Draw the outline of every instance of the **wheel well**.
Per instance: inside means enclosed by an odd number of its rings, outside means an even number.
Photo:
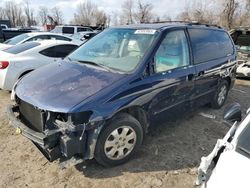
[[[140,107],[136,106],[135,107],[131,107],[124,109],[121,111],[119,112],[124,112],[129,114],[131,115],[139,121],[143,128],[145,134],[146,133],[147,133],[149,125],[147,113]]]
[[[22,77],[26,74],[34,70],[29,70],[24,72],[19,76],[19,78],[18,79]]]
[[[231,86],[231,78],[230,77],[227,77],[223,79],[226,80],[228,83],[229,89]]]

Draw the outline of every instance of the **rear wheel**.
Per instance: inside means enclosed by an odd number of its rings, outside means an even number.
[[[222,107],[224,104],[227,98],[228,93],[229,89],[229,87],[228,82],[224,80],[224,81],[221,82],[212,100],[211,104],[212,108],[218,109]]]
[[[101,132],[97,142],[95,153],[95,158],[97,162],[104,166],[113,166],[118,165],[124,163],[130,159],[135,153],[137,149],[141,146],[143,138],[143,130],[138,120],[137,120],[132,116],[128,114],[124,113],[120,113],[111,120]]]

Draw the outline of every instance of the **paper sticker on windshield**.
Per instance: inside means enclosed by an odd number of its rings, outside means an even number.
[[[142,30],[137,30],[136,29],[135,34],[147,34],[151,35],[155,34],[156,30],[150,29],[144,29]]]

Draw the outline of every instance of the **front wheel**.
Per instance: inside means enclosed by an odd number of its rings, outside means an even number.
[[[104,166],[113,166],[118,165],[124,163],[130,159],[135,153],[137,149],[141,146],[143,138],[143,130],[141,125],[137,119],[130,115],[125,113],[120,113],[113,118],[104,128],[101,132],[98,139],[95,152],[95,158],[97,162]]]
[[[212,108],[218,109],[222,107],[224,104],[227,98],[228,93],[229,89],[229,87],[228,82],[224,80],[224,81],[221,82],[212,100],[211,104]]]

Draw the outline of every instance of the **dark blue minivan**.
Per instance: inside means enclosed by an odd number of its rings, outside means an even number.
[[[72,158],[91,159],[95,158],[99,163],[105,166],[111,166],[123,163],[132,157],[141,145],[148,127],[160,117],[167,117],[180,109],[185,109],[210,103],[212,108],[220,108],[225,102],[229,89],[233,87],[235,79],[236,61],[236,51],[232,40],[228,33],[219,27],[192,23],[166,23],[162,24],[146,24],[122,26],[107,29],[90,40],[74,51],[70,55],[60,62],[46,66],[32,72],[20,80],[15,86],[12,93],[15,100],[15,105],[8,108],[8,114],[12,124],[17,131],[32,141],[50,161],[60,158],[68,159]]]

